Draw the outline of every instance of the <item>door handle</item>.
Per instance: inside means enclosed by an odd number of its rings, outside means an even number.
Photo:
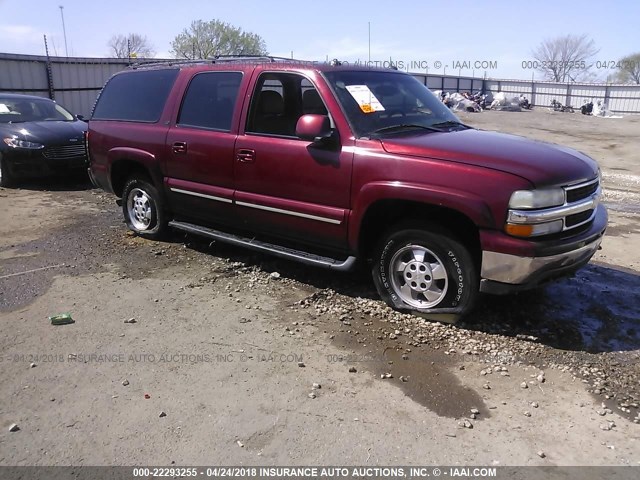
[[[237,151],[237,155],[236,157],[239,162],[246,163],[253,163],[255,160],[255,151],[251,149],[240,149]]]
[[[187,153],[187,143],[185,142],[174,142],[172,148],[173,152],[176,153]]]

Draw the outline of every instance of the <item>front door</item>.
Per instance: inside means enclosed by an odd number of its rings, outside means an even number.
[[[344,250],[347,242],[347,222],[350,205],[350,190],[353,153],[342,152],[338,140],[331,145],[305,141],[295,136],[296,120],[305,113],[327,114],[325,104],[310,80],[299,74],[287,72],[261,72],[256,81],[244,131],[237,138],[235,149],[235,198],[239,216],[247,229],[300,242]]]

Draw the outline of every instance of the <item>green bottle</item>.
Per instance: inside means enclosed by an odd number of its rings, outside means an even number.
[[[56,315],[54,316],[50,316],[49,319],[50,320],[52,325],[62,325],[75,323],[76,322],[72,319],[71,314],[67,313],[63,313],[63,314]]]

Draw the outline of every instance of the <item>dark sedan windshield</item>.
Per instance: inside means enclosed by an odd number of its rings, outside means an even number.
[[[74,116],[62,107],[54,102],[44,98],[43,99],[7,97],[0,95],[0,123],[13,123],[45,121],[74,121]]]
[[[357,137],[367,137],[413,131],[421,132],[440,131],[442,125],[461,125],[459,119],[419,81],[411,76],[400,72],[388,71],[342,71],[338,70],[324,73],[337,96]]]

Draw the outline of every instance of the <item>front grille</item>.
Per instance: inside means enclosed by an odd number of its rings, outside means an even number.
[[[577,226],[589,220],[593,214],[594,210],[590,209],[583,212],[567,216],[565,220],[565,228],[569,228]]]
[[[80,142],[75,144],[45,147],[43,151],[43,156],[48,159],[55,160],[70,160],[86,158],[87,156],[86,147],[84,142]]]
[[[597,191],[599,184],[598,178],[588,183],[573,187],[566,187],[566,202],[571,203],[579,201],[587,198]]]
[[[594,196],[598,191],[600,187],[599,177],[588,182],[571,186],[565,187],[566,202],[565,205],[569,205],[581,202]],[[590,222],[593,218],[594,214],[594,208],[578,213],[569,215],[564,218],[564,230],[573,229]]]

